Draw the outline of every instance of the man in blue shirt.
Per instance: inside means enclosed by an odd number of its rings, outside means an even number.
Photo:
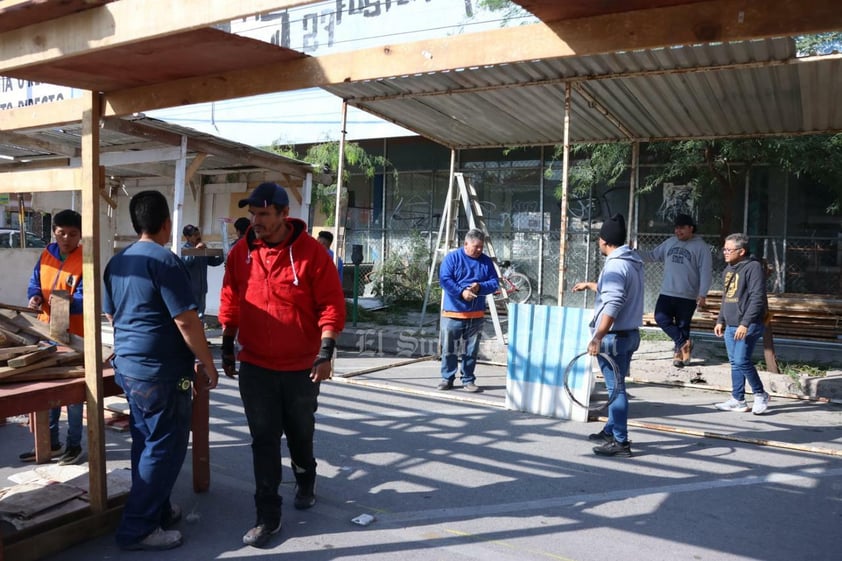
[[[334,258],[334,253],[331,248],[334,238],[332,232],[325,230],[318,232],[317,240],[326,248],[332,260]],[[342,284],[344,264],[341,257],[335,260],[339,276],[340,282]]]
[[[189,285],[197,305],[197,312],[200,320],[204,320],[204,315],[206,304],[206,295],[208,290],[207,273],[208,266],[218,266],[224,264],[224,257],[220,255],[212,257],[204,256],[183,256],[182,260],[186,266],[189,277]],[[181,248],[186,249],[203,249],[207,247],[202,240],[200,228],[189,224],[182,231],[185,241]]]
[[[481,392],[481,388],[475,384],[475,370],[486,309],[486,297],[499,289],[499,280],[492,259],[483,253],[485,236],[481,230],[471,229],[466,234],[463,246],[447,254],[440,267],[440,283],[443,293],[443,307],[441,321],[441,380],[436,388],[440,390],[452,389],[458,367],[458,346],[464,341],[464,351],[462,355],[462,387],[469,392]]]
[[[198,392],[216,387],[218,376],[196,309],[185,266],[177,256],[163,246],[171,237],[172,223],[166,198],[159,191],[142,191],[130,200],[131,221],[140,239],[114,256],[105,267],[102,308],[114,327],[114,359],[115,380],[124,391],[130,408],[132,485],[116,535],[117,544],[124,549],[160,550],[177,547],[183,540],[179,531],[165,529],[180,519],[181,509],[170,503],[170,495],[186,455],[190,426],[192,400],[191,388],[194,372],[203,372],[208,381],[199,384]]]

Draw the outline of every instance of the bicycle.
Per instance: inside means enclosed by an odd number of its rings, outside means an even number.
[[[495,302],[507,299],[514,303],[525,303],[530,299],[532,292],[532,288],[531,283],[527,275],[516,271],[516,266],[509,261],[503,261],[499,263],[502,270],[499,280],[500,289],[494,293]]]

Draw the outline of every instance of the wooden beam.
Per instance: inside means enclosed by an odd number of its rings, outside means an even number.
[[[99,278],[101,280],[100,251],[100,194],[104,186],[104,177],[99,159],[100,131],[100,121],[102,117],[103,99],[101,94],[94,92],[86,92],[83,96],[87,108],[82,117],[81,153],[83,158],[82,179],[79,184],[82,192],[82,204],[81,213],[85,218],[82,223],[83,279],[87,279],[83,301],[85,374],[89,471],[89,492],[91,509],[94,514],[103,513],[107,508],[106,467],[104,433],[105,429],[104,416],[103,356],[101,344],[102,339],[100,313],[102,309]]]
[[[1,177],[4,192],[13,193],[26,193],[44,191],[68,191],[79,190],[82,180],[82,170],[78,168],[65,168],[61,169],[52,169],[21,171],[4,173]]]
[[[100,164],[104,166],[119,166],[137,164],[154,163],[165,161],[177,160],[180,152],[176,147],[170,148],[161,148],[136,151],[110,152],[106,154],[102,154],[100,158]],[[80,166],[82,162],[81,158],[70,158],[70,165],[73,167]]]
[[[0,133],[0,143],[14,145],[29,148],[54,154],[73,157],[78,155],[76,147],[72,145],[28,136],[18,133],[5,131]]]
[[[6,131],[13,130],[22,130],[47,126],[60,126],[78,122],[84,110],[84,103],[79,99],[68,99],[66,100],[0,111],[0,130]]]
[[[222,2],[210,0],[123,0],[0,34],[0,75],[12,74],[19,75],[17,71],[29,65],[57,61],[62,58],[133,44],[151,38],[162,37],[230,21],[246,16],[314,3],[319,0],[250,0],[246,2]],[[150,17],[151,14],[167,14],[167,17]]]
[[[711,0],[705,2],[515,27],[379,47],[296,60],[111,92],[106,96],[106,115],[122,115],[154,109],[365,80],[374,80],[404,75],[540,59],[592,55],[628,50],[801,34],[842,29],[842,11],[838,7],[838,0],[805,0],[800,3],[783,0],[748,2],[744,0]]]

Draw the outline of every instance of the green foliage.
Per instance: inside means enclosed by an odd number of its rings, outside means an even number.
[[[802,36],[795,38],[797,49],[800,56],[812,56],[829,54],[842,51],[842,32],[828,32]]]
[[[325,215],[328,225],[332,225],[335,217],[336,199],[336,194],[339,159],[339,141],[311,145],[302,157],[296,151],[294,146],[274,144],[268,149],[278,154],[291,158],[302,160],[313,165],[318,170],[323,170],[335,180],[330,184],[318,183],[314,185],[313,199],[315,204],[321,213]],[[359,144],[352,142],[345,142],[345,166],[343,170],[343,183],[347,185],[351,172],[361,172],[368,178],[373,178],[377,171],[391,165],[385,157],[372,155],[365,151]]]
[[[774,138],[705,140],[688,140],[673,142],[660,142],[644,145],[640,158],[656,162],[661,165],[653,167],[637,192],[647,192],[668,182],[679,183],[693,183],[696,187],[695,195],[711,214],[719,217],[720,233],[723,237],[734,230],[733,208],[737,208],[737,199],[753,166],[762,163],[774,165],[798,177],[806,177],[835,189],[836,198],[825,210],[830,214],[838,214],[842,199],[842,134]],[[572,195],[580,195],[601,185],[610,187],[627,172],[631,162],[629,143],[577,145],[571,152],[574,156],[584,156],[569,168]],[[556,146],[555,157],[560,158],[561,147]],[[561,198],[560,186],[555,193]]]
[[[607,144],[578,144],[571,147],[571,159],[578,159],[569,169],[569,178],[570,192],[575,196],[582,196],[587,194],[591,188],[600,185],[613,186],[623,175],[629,166],[631,154],[631,145],[627,143],[609,143]],[[563,156],[563,146],[556,144],[552,158],[556,160],[561,160]],[[559,185],[555,193],[557,198],[561,199],[563,186]],[[546,173],[551,174],[553,169],[548,169]]]
[[[501,27],[506,26],[512,20],[522,20],[532,17],[530,13],[522,7],[509,0],[478,0],[477,6],[490,12],[502,12]]]
[[[371,274],[371,280],[374,284],[374,295],[381,297],[386,304],[392,304],[398,302],[405,304],[415,304],[422,303],[426,292],[430,263],[430,252],[427,240],[415,231],[410,238],[406,246],[394,249],[385,260],[377,264]],[[431,295],[431,301],[436,301],[439,295]]]

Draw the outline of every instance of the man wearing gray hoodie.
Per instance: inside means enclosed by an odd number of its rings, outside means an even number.
[[[674,221],[674,236],[664,241],[653,250],[639,252],[645,262],[664,262],[664,273],[661,290],[655,307],[654,318],[659,327],[671,338],[674,344],[673,366],[680,368],[690,364],[693,345],[690,335],[691,320],[697,306],[704,306],[712,279],[712,258],[710,246],[695,234],[696,226],[692,217],[686,214],[678,214]]]
[[[615,395],[608,408],[608,420],[602,430],[589,436],[589,440],[602,443],[592,450],[596,455],[611,456],[632,456],[627,430],[628,400],[625,389],[625,378],[628,374],[633,353],[638,349],[640,341],[639,327],[642,322],[644,285],[643,262],[637,252],[625,245],[626,235],[625,221],[622,215],[617,214],[604,222],[600,230],[598,243],[600,251],[606,258],[602,271],[597,282],[582,282],[575,284],[572,291],[591,290],[596,292],[593,319],[591,323],[592,338],[588,345],[588,354],[597,357],[609,395]],[[609,355],[616,366],[616,372],[611,364],[601,354]]]

